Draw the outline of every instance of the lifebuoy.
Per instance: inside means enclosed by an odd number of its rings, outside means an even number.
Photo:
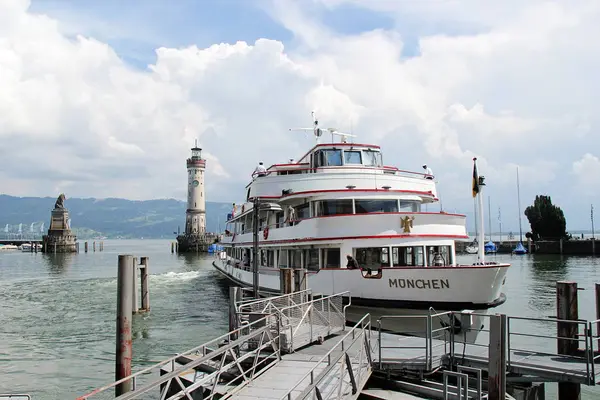
[[[263,236],[264,240],[267,240],[268,238],[269,233],[269,229],[267,226],[263,231]]]

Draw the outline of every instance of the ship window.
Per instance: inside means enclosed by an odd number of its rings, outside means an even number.
[[[325,200],[321,201],[316,201],[316,215],[319,216],[335,215],[344,214],[353,214],[352,200]]]
[[[381,267],[389,267],[389,248],[385,247],[378,247],[376,248],[360,248],[356,249],[356,260],[358,264],[358,267],[363,268],[377,269]]]
[[[299,220],[303,219],[310,218],[310,210],[309,203],[306,203],[293,208],[295,209],[295,211],[296,219]]]
[[[301,250],[289,250],[289,267],[292,268],[302,268],[301,261]]]
[[[365,150],[363,151],[364,155],[364,164],[368,166],[376,166],[380,167],[383,165],[382,160],[381,153],[378,151],[369,150]]]
[[[398,212],[398,204],[397,200],[363,200],[355,199],[355,209],[357,214],[367,213],[382,212]]]
[[[360,151],[344,151],[344,163],[347,164],[362,164],[361,153]]]
[[[323,262],[325,268],[340,268],[340,248],[327,248],[323,250]]]
[[[423,246],[413,246],[411,247],[392,247],[392,266],[396,267],[411,266],[424,266]]]
[[[427,246],[427,266],[445,266],[452,265],[451,254],[451,246]]]
[[[280,250],[278,263],[280,268],[284,268],[288,267],[288,250]]]
[[[403,212],[420,212],[420,203],[417,201],[400,201],[400,211]]]
[[[307,249],[305,255],[306,269],[315,271],[319,270],[319,249]]]
[[[323,165],[330,166],[341,166],[342,164],[342,151],[340,150],[323,150],[323,152],[325,159],[325,164]]]

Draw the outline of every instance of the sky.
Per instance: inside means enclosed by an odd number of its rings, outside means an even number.
[[[139,0],[126,1],[0,0],[0,193],[19,196],[56,196],[63,191],[69,197],[175,198],[186,199],[185,161],[196,138],[207,160],[206,191],[208,201],[239,202],[258,160],[268,165],[302,156],[315,142],[308,134],[287,131],[290,127],[310,125],[313,109],[322,125],[356,133],[358,142],[381,144],[385,163],[406,170],[419,170],[426,162],[435,174],[444,211],[472,214],[471,179],[473,157],[477,157],[480,174],[486,177],[485,195],[491,202],[492,227],[497,231],[499,207],[504,230],[518,231],[517,167],[520,175],[522,212],[538,193],[549,195],[565,212],[569,230],[591,229],[590,208],[600,194],[600,144],[598,130],[600,119],[600,24],[600,2],[593,0],[544,1],[440,0]]]

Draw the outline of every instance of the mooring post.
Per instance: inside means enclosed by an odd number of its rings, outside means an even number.
[[[137,282],[138,284],[138,274],[137,257],[134,257],[132,261],[133,268],[132,271],[132,311],[134,314],[139,312],[138,291]]]
[[[561,322],[564,321],[578,321],[578,286],[576,282],[566,281],[557,281],[557,297],[556,301],[558,322],[557,325],[557,346],[558,354],[571,355],[576,355],[578,351],[579,345],[578,337],[579,325],[575,322]],[[580,384],[563,382],[558,384],[558,400],[565,400],[580,399]]]
[[[293,292],[294,284],[294,280],[293,269],[289,268],[280,268],[280,288],[281,294],[289,294]]]
[[[240,288],[236,286],[230,286],[229,289],[229,332],[231,332],[238,329],[238,321],[236,309],[236,303],[242,301],[242,292]],[[237,339],[238,336],[230,338],[233,340]]]
[[[562,256],[563,252],[563,239],[560,239],[559,244],[560,253]]]
[[[504,400],[506,396],[506,351],[507,320],[505,314],[495,314],[490,317],[490,323],[488,365],[488,400]]]
[[[600,283],[596,283],[596,319],[600,321]],[[596,347],[596,351],[600,350],[600,322],[596,322],[596,335],[598,335],[599,336],[598,341],[598,347]]]
[[[132,345],[132,299],[133,275],[132,271],[134,261],[132,255],[118,255],[117,303],[116,340],[115,379],[117,381],[131,375]],[[132,381],[128,380],[116,386],[115,391],[115,396],[119,396],[132,390]]]
[[[293,270],[294,278],[294,291],[297,292],[302,291],[307,289],[307,270],[305,269],[295,269]]]
[[[141,307],[142,311],[148,312],[150,310],[149,291],[148,281],[149,277],[149,268],[148,257],[141,257],[140,262],[142,266],[141,269],[141,294],[142,298],[141,302]]]
[[[84,244],[84,252],[87,253],[88,251],[88,244],[87,240]]]
[[[96,250],[96,243],[97,242],[93,241],[93,252],[97,251]]]
[[[171,252],[173,255],[174,251],[174,242],[171,242]]]

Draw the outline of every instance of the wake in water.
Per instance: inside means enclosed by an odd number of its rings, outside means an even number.
[[[178,282],[183,282],[192,280],[197,278],[201,276],[201,271],[195,271],[177,272],[172,271],[160,274],[150,275],[150,279],[152,282],[154,284]]]

